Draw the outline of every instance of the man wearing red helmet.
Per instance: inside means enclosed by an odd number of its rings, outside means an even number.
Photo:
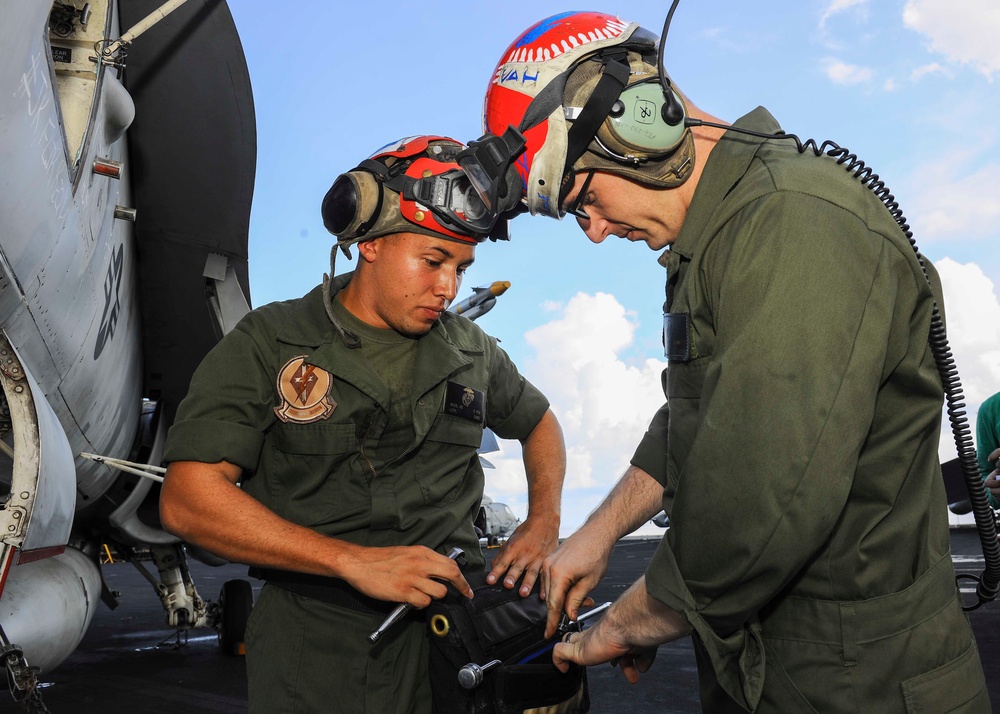
[[[564,609],[572,618],[605,571],[613,544],[664,508],[671,524],[645,573],[594,627],[555,646],[555,664],[618,662],[631,682],[648,669],[659,643],[693,635],[704,712],[989,711],[989,702],[979,656],[959,598],[951,562],[946,503],[937,455],[943,390],[927,340],[941,285],[931,263],[921,260],[880,198],[832,158],[800,153],[762,107],[729,125],[701,111],[672,87],[657,56],[657,37],[637,25],[603,13],[573,12],[547,18],[529,29],[507,49],[496,69],[484,105],[486,128],[495,135],[517,128],[528,144],[516,162],[528,211],[557,218],[571,213],[595,244],[613,235],[658,249],[667,272],[665,406],[657,413],[623,477],[583,527],[546,560],[542,575],[551,631]]]
[[[545,558],[557,544],[565,455],[560,428],[543,395],[521,376],[496,341],[464,317],[447,312],[480,241],[504,236],[506,220],[495,223],[455,159],[463,145],[445,137],[421,136],[392,143],[335,181],[323,202],[324,225],[339,238],[335,252],[356,243],[360,257],[355,271],[330,278],[301,299],[264,306],[249,313],[202,362],[170,431],[163,459],[170,462],[161,497],[161,518],[168,531],[223,558],[252,565],[251,572],[266,581],[246,629],[250,712],[430,713],[426,626],[412,612],[374,643],[369,638],[399,602],[422,608],[446,593],[446,583],[471,596],[473,592],[456,562],[444,553],[464,549],[467,572],[483,569],[484,560],[473,524],[483,495],[484,479],[477,453],[485,427],[522,443],[529,493],[529,515],[496,557],[492,573],[527,596]]]

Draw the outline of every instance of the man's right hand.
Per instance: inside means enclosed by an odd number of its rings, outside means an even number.
[[[416,608],[425,608],[435,599],[443,598],[447,592],[446,583],[450,583],[461,593],[470,598],[474,596],[472,589],[463,576],[456,561],[423,546],[371,547],[353,546],[345,557],[344,578],[354,587],[369,597],[390,602],[408,603]]]
[[[564,610],[572,621],[579,615],[579,608],[587,599],[589,593],[600,581],[607,569],[614,541],[608,544],[601,538],[588,537],[586,527],[567,539],[543,563],[541,593],[547,604],[546,638],[554,635]]]
[[[994,470],[989,474],[985,480],[985,486],[990,492],[994,498],[1000,500],[1000,462],[997,461],[1000,459],[1000,449],[997,449],[988,456],[988,462],[994,466]]]

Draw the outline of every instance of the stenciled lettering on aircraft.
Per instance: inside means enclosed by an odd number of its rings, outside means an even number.
[[[95,346],[94,359],[98,359],[107,343],[112,339],[120,312],[120,292],[123,276],[123,254],[124,244],[120,244],[109,265],[104,284],[105,298],[105,303]]]
[[[37,52],[31,59],[30,67],[23,74],[15,94],[17,98],[25,98],[31,133],[30,146],[40,146],[39,154],[45,174],[45,185],[52,206],[56,209],[57,219],[62,221],[69,212],[71,201],[71,188],[68,180],[63,137],[54,116],[54,97],[50,80],[48,62],[43,52]]]

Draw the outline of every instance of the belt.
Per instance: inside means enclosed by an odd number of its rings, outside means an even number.
[[[396,607],[397,603],[378,600],[365,595],[341,579],[277,569],[250,567],[248,575],[252,577],[265,580],[269,583],[295,594],[367,614],[387,615]]]
[[[766,638],[791,640],[836,645],[869,643],[908,631],[950,606],[959,607],[958,594],[950,555],[946,555],[933,565],[909,587],[895,593],[857,601],[832,601],[788,596],[760,614],[762,634]]]

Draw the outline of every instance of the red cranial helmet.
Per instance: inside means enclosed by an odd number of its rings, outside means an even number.
[[[416,232],[456,241],[475,244],[488,239],[507,239],[507,221],[488,209],[458,162],[459,155],[466,147],[461,143],[447,137],[424,135],[405,138],[384,146],[350,172],[339,175],[321,203],[325,227],[339,238],[338,244],[344,246],[363,240],[400,232]]]
[[[519,129],[526,139],[526,149],[516,161],[528,210],[560,219],[566,212],[560,204],[572,185],[575,171],[594,169],[622,175],[655,187],[677,186],[689,177],[693,159],[693,139],[684,124],[683,100],[677,93],[661,89],[656,57],[658,37],[636,24],[599,12],[569,12],[547,18],[529,28],[509,46],[496,67],[484,101],[484,128],[498,136],[510,126]]]

